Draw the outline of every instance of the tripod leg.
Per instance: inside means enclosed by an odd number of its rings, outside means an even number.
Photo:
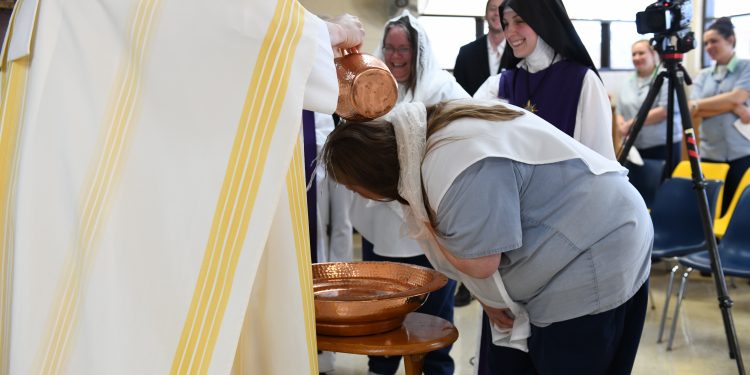
[[[672,291],[675,273],[679,270],[679,264],[672,267],[669,275],[669,279],[665,297],[665,301],[660,322],[657,343],[661,343],[662,341],[664,328],[666,320],[670,302]]]
[[[713,230],[712,216],[710,212],[705,187],[705,182],[701,172],[699,151],[696,146],[695,133],[692,127],[689,109],[687,105],[687,98],[682,84],[685,77],[689,77],[684,68],[678,64],[682,54],[678,54],[664,59],[669,71],[669,79],[677,83],[674,87],[680,109],[686,144],[691,165],[693,179],[696,189],[696,193],[709,255],[716,290],[725,330],[730,357],[736,361],[739,375],[745,375],[745,370],[741,352],[739,348],[739,343],[731,311],[733,302],[728,294],[726,282],[723,271]]]
[[[682,301],[684,297],[685,289],[688,280],[689,274],[693,271],[690,267],[683,273],[682,277],[680,287],[678,294],[677,301],[671,327],[669,340],[667,348],[668,352],[672,350],[673,340],[675,335],[676,327],[680,311]]]

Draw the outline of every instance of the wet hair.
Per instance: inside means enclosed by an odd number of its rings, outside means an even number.
[[[337,183],[360,186],[369,191],[383,197],[385,202],[395,200],[405,204],[409,204],[398,194],[398,185],[400,173],[397,144],[393,125],[384,119],[367,122],[346,122],[336,127],[328,137],[320,157],[328,173]],[[492,121],[507,121],[523,115],[523,112],[510,109],[502,105],[486,106],[453,103],[448,101],[427,107],[427,127],[428,151],[435,145],[430,143],[430,136],[449,125],[453,121],[463,118],[474,118]],[[433,212],[428,208],[428,213]]]
[[[410,75],[406,84],[407,88],[413,93],[415,91],[417,79],[417,70],[418,40],[418,34],[416,29],[411,24],[407,15],[394,21],[390,22],[385,26],[382,43],[384,48],[389,31],[395,27],[400,27],[406,34],[412,51],[411,58]]]
[[[736,38],[734,30],[734,26],[731,21],[728,17],[722,17],[715,20],[706,30],[713,30],[720,34],[724,39],[729,40],[731,39],[733,47],[736,47]]]

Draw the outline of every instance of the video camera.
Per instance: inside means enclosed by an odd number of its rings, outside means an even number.
[[[649,33],[662,34],[676,32],[688,28],[692,17],[692,5],[691,0],[662,0],[649,5],[644,11],[636,13],[636,25],[638,34],[645,34]]]
[[[660,54],[667,52],[685,53],[695,48],[695,40],[693,31],[689,31],[689,27],[692,17],[692,0],[660,0],[646,7],[645,10],[636,14],[636,25],[638,34],[643,34],[654,33],[652,44]]]

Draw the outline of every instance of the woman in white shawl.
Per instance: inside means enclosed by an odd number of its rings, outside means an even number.
[[[399,92],[398,102],[421,102],[427,105],[435,104],[443,100],[468,98],[469,96],[449,73],[440,69],[438,62],[432,51],[427,35],[416,19],[405,11],[401,16],[391,19],[385,26],[382,45],[374,54],[384,61],[398,82]],[[355,195],[351,211],[351,220],[353,225],[363,236],[363,260],[394,261],[432,267],[417,243],[404,235],[403,213],[399,204],[393,202],[385,203],[372,201]],[[456,284],[451,280],[445,287],[438,291],[431,293],[424,305],[418,311],[440,317],[449,321],[453,321],[453,296]],[[427,354],[423,370],[427,374],[453,374],[454,364],[449,355],[450,347]],[[395,373],[399,365],[400,357],[370,357],[368,365],[370,373],[386,375]]]

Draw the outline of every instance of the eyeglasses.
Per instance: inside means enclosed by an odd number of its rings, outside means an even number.
[[[396,52],[398,52],[398,54],[403,56],[404,55],[408,54],[412,51],[410,47],[402,47],[398,48],[388,47],[384,47],[383,46],[382,51],[384,55],[392,55]]]

